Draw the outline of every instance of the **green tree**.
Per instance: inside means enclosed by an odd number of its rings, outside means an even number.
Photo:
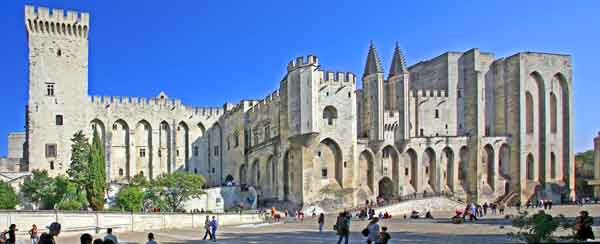
[[[58,175],[54,180],[54,188],[53,199],[58,209],[65,210],[77,210],[81,209],[84,205],[86,201],[85,196],[79,189],[76,183],[71,180],[67,177],[63,175]]]
[[[149,182],[144,176],[140,174],[136,174],[130,181],[130,184],[136,186],[143,188],[147,187],[149,183]]]
[[[128,211],[132,211],[139,212],[143,207],[144,197],[144,193],[141,188],[137,186],[129,185],[130,186],[125,186],[120,189],[117,195],[117,202],[120,208]]]
[[[167,206],[170,211],[175,211],[181,208],[183,202],[192,198],[192,197],[196,197],[204,193],[201,188],[205,181],[202,176],[184,172],[177,172],[169,174],[165,174],[158,177],[155,184],[158,186],[161,198],[164,200]]]
[[[33,170],[30,178],[26,179],[21,187],[21,191],[24,197],[29,200],[35,209],[42,208],[54,208],[54,179],[50,178],[46,170]]]
[[[83,203],[80,201],[78,200],[67,199],[63,200],[56,205],[56,208],[60,210],[81,210],[83,207]]]
[[[97,211],[104,209],[104,198],[106,187],[106,175],[105,168],[104,149],[99,137],[97,130],[94,129],[92,146],[90,148],[87,172],[88,178],[85,185],[86,194],[88,202],[92,209]]]
[[[90,146],[88,142],[88,139],[83,132],[84,131],[78,130],[73,136],[71,140],[72,141],[71,152],[71,161],[70,166],[67,172],[72,181],[76,183],[77,188],[77,192],[81,192],[85,189],[85,185],[89,178],[87,172],[88,163],[89,157]]]
[[[528,243],[553,242],[560,239],[573,239],[573,233],[566,236],[556,236],[554,235],[557,230],[572,230],[574,225],[574,224],[562,215],[553,217],[541,210],[537,214],[529,215],[527,211],[521,211],[517,217],[512,220],[512,226],[520,229],[516,233],[512,232],[508,233],[511,238],[527,242]]]
[[[14,209],[18,202],[17,201],[17,196],[14,189],[8,183],[0,181],[0,200],[1,198],[0,205],[0,209]]]
[[[168,208],[166,203],[163,197],[161,197],[161,189],[158,185],[157,187],[156,181],[150,180],[152,181],[149,181],[147,186],[144,190],[144,208],[148,209],[151,208],[155,208],[166,209]]]

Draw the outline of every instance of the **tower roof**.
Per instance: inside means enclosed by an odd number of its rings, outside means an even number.
[[[402,52],[397,42],[396,43],[396,44],[391,64],[389,76],[391,77],[400,74],[404,73],[407,71],[404,57]]]
[[[383,73],[383,69],[379,58],[373,41],[371,41],[369,50],[367,60],[364,71],[363,76],[365,76],[376,73]]]

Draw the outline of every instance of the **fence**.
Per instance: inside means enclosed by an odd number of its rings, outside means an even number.
[[[148,230],[186,228],[201,228],[204,224],[206,216],[216,216],[221,225],[236,225],[258,223],[264,222],[264,217],[258,214],[239,213],[235,214],[217,214],[149,213],[96,212],[73,212],[51,211],[0,211],[0,229],[6,229],[11,224],[16,224],[20,234],[25,234],[35,223],[41,231],[47,231],[46,226],[53,222],[57,222],[61,224],[62,228],[61,235],[66,235],[77,234],[85,232],[93,232],[97,233],[108,228],[113,228],[116,232],[131,231],[146,231]]]

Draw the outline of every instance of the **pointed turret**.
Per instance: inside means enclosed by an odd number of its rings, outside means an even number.
[[[393,77],[393,76],[407,72],[407,70],[404,57],[402,52],[398,44],[398,42],[396,42],[396,44],[394,52],[390,69],[389,77]]]
[[[373,41],[371,41],[367,59],[363,75],[363,77],[371,74],[378,73],[383,73],[383,69],[379,58]]]

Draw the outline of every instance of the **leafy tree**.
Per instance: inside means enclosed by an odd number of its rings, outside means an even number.
[[[62,201],[57,204],[57,209],[64,210],[80,210],[83,208],[83,204],[81,201],[73,199],[67,199]]]
[[[140,174],[137,174],[131,179],[130,184],[136,186],[143,188],[148,187],[149,182],[144,176]]]
[[[192,197],[196,197],[204,193],[201,188],[205,181],[202,176],[184,172],[177,172],[169,174],[165,174],[158,177],[155,184],[158,186],[161,198],[166,202],[166,204],[170,211],[175,211],[181,208],[183,202],[192,198]]]
[[[104,197],[106,189],[106,175],[105,168],[104,149],[99,137],[97,130],[94,130],[92,146],[90,147],[90,151],[89,155],[87,172],[88,178],[86,181],[85,187],[87,199],[89,203],[93,210],[100,210],[104,209]]]
[[[140,211],[143,207],[144,197],[144,193],[140,187],[131,185],[129,186],[125,186],[121,188],[117,195],[117,202],[120,207],[125,210],[130,211]]]
[[[511,232],[507,234],[513,239],[524,241],[528,243],[554,242],[558,239],[572,239],[573,235],[558,237],[553,234],[560,229],[569,230],[573,229],[574,224],[562,215],[554,217],[541,211],[530,216],[527,211],[521,211],[517,217],[512,220],[512,226],[519,228],[519,230],[515,233]]]
[[[8,183],[0,181],[0,200],[1,198],[0,205],[0,209],[14,209],[18,202],[17,201],[17,196],[14,189]]]
[[[143,204],[145,209],[155,208],[166,209],[168,208],[164,198],[161,197],[161,189],[160,187],[156,185],[156,182],[151,180],[148,184],[144,191],[144,202]]]
[[[87,172],[88,162],[89,158],[90,146],[88,142],[88,139],[83,132],[84,131],[78,130],[73,136],[71,140],[72,141],[71,152],[71,163],[67,173],[73,182],[75,182],[77,187],[77,192],[82,192],[85,188],[85,184],[89,178]]]
[[[50,208],[54,208],[54,195],[53,197],[54,189],[54,180],[48,176],[48,172],[45,170],[34,170],[31,177],[25,180],[21,188],[21,191],[24,197],[30,201],[35,209],[46,206]]]

